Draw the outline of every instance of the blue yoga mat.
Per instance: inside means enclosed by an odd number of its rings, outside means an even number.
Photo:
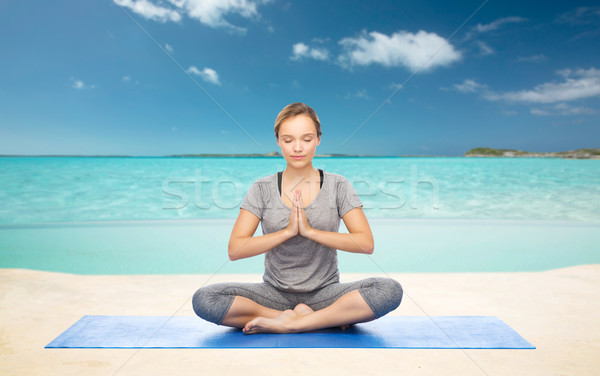
[[[373,321],[354,325],[347,330],[335,329],[327,329],[295,334],[258,334],[246,335],[239,329],[215,325],[194,316],[104,316],[87,315],[83,317],[46,346],[46,348],[408,348],[431,349],[529,349],[536,348],[496,316],[386,316]]]

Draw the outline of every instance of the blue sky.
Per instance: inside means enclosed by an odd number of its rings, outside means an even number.
[[[364,1],[150,0],[26,1],[10,0],[0,3],[0,136],[0,154],[122,155],[147,156],[199,153],[264,153],[278,150],[272,128],[276,115],[287,104],[301,100],[314,108],[321,118],[323,134],[317,153],[460,156],[473,147],[511,148],[532,151],[559,151],[600,146],[600,8],[596,2],[534,1]]]

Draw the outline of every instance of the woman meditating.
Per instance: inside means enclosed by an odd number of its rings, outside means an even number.
[[[403,293],[401,286],[395,279],[378,277],[340,284],[336,250],[356,253],[373,254],[374,242],[370,227],[362,208],[362,203],[350,182],[341,175],[313,168],[312,161],[321,138],[321,126],[314,109],[302,103],[294,103],[285,107],[276,118],[274,132],[287,166],[284,171],[261,178],[251,185],[242,203],[230,237],[228,248],[229,258],[235,260],[265,254],[265,270],[262,283],[217,283],[198,289],[193,298],[193,307],[196,314],[202,318],[219,325],[242,328],[244,333],[295,333],[333,327],[345,329],[350,325],[376,319],[399,307]],[[350,233],[338,233],[341,218]],[[253,236],[260,221],[262,225],[263,236]]]

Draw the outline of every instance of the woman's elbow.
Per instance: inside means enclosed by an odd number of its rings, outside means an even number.
[[[374,251],[374,245],[373,241],[367,241],[361,245],[361,249],[363,253],[368,254],[372,254]]]
[[[372,254],[374,250],[374,241],[372,236],[368,236],[368,234],[356,234],[354,238],[353,236],[353,242],[354,240],[356,246],[358,246],[358,250],[354,251],[357,252],[367,254]]]
[[[371,237],[367,243],[366,250],[365,254],[373,254],[374,250],[374,239]]]
[[[235,261],[239,259],[240,259],[239,254],[239,247],[237,246],[232,242],[231,241],[228,245],[228,256],[230,261]]]

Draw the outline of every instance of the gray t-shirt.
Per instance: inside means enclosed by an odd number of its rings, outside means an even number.
[[[326,246],[298,234],[265,253],[265,270],[263,280],[282,290],[294,292],[308,292],[339,281],[337,250]],[[316,229],[338,233],[341,218],[350,210],[363,205],[351,183],[344,176],[324,171],[323,184],[315,199],[304,209],[309,225]],[[261,221],[263,235],[279,231],[288,227],[291,209],[284,204],[278,190],[277,173],[256,180],[250,187],[240,207],[256,215]]]

